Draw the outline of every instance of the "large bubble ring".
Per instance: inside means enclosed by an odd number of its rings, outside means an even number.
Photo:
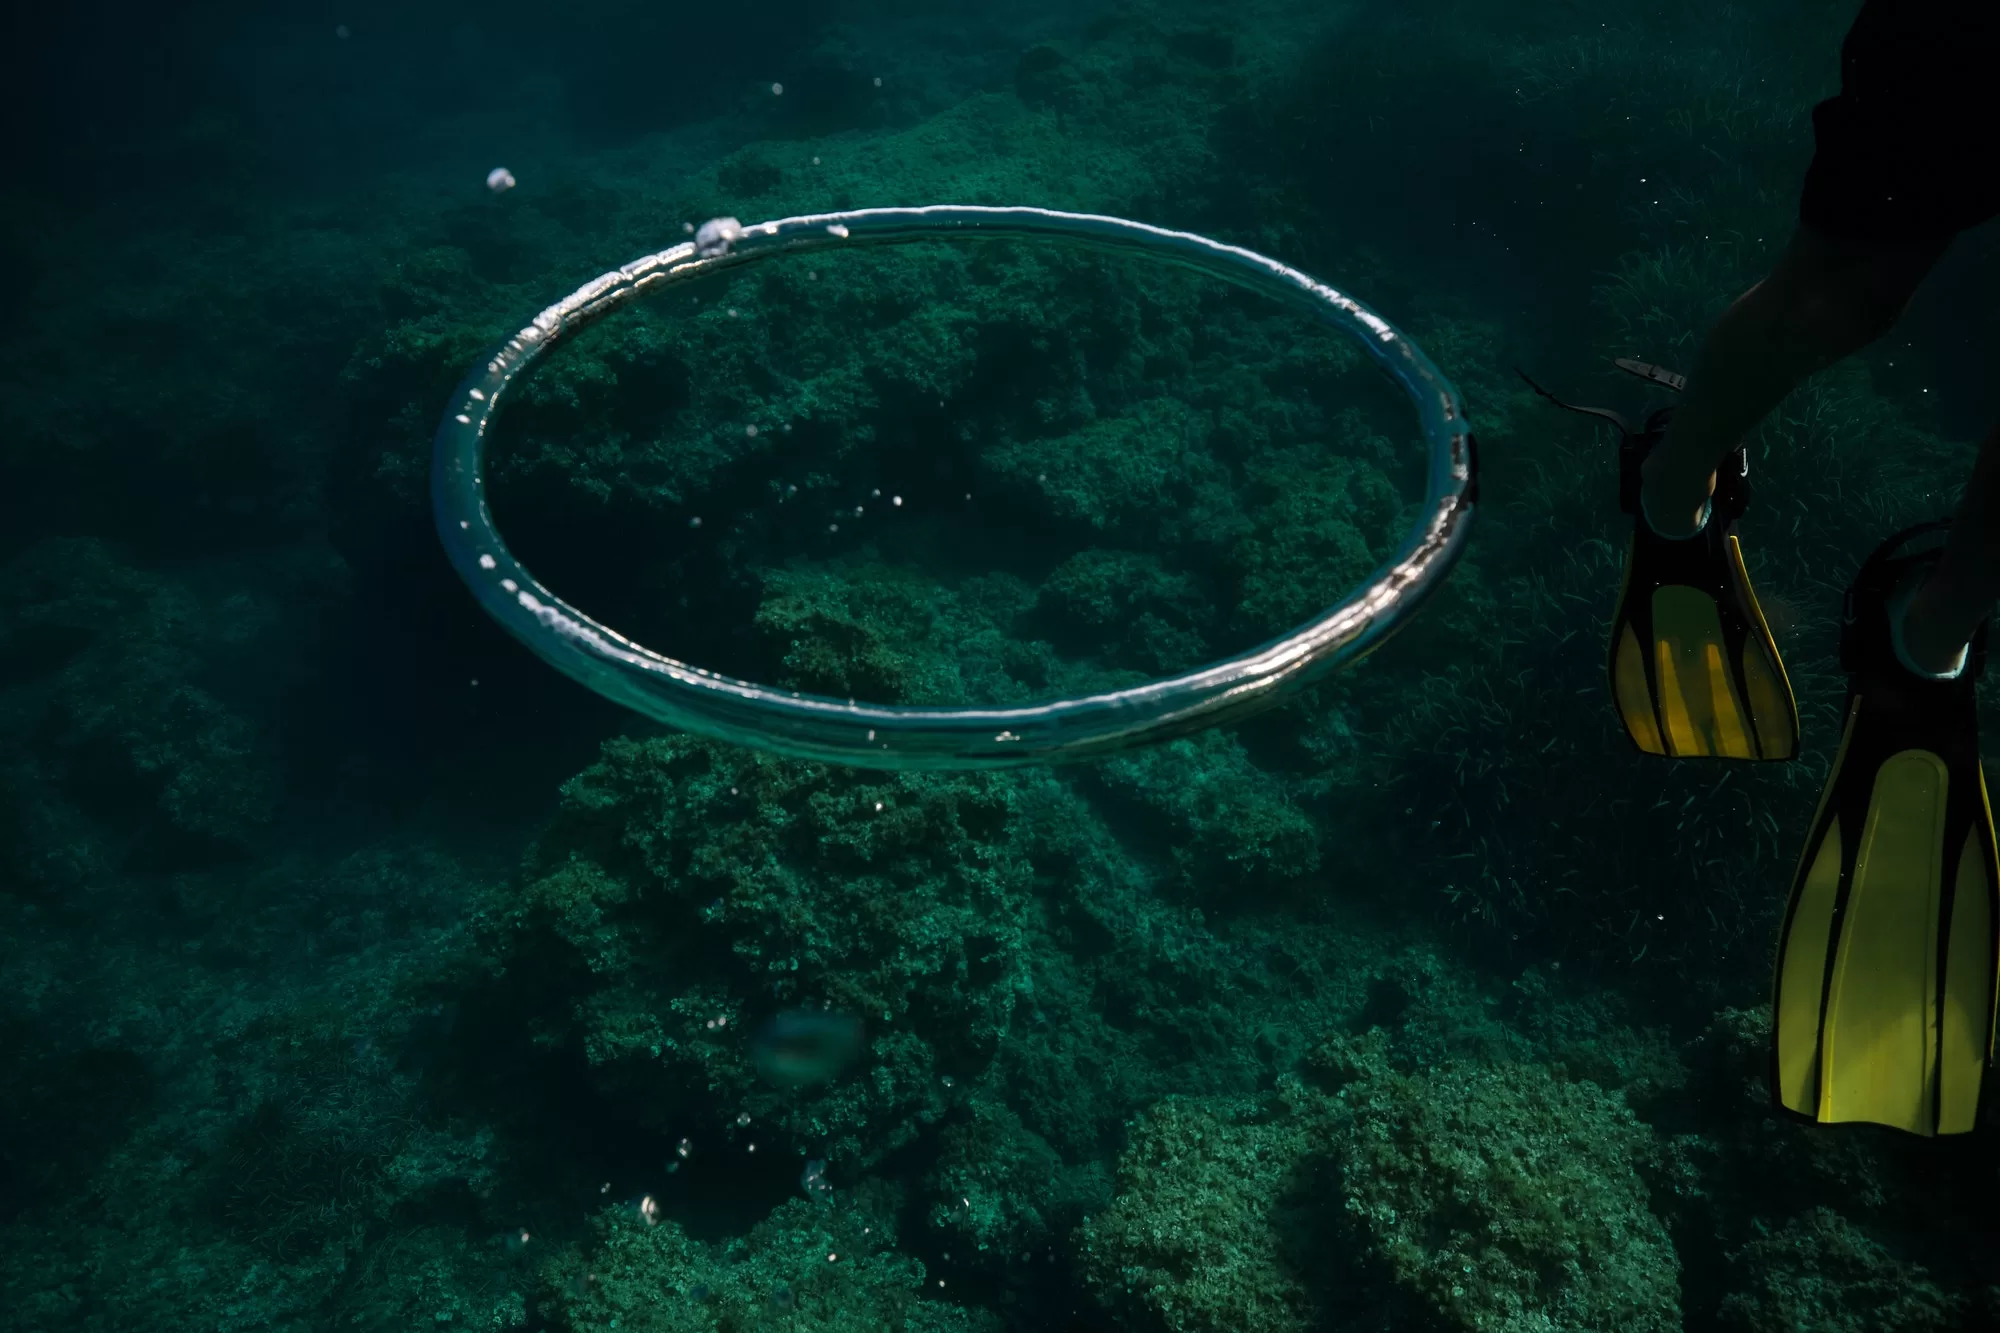
[[[940,205],[798,216],[742,228],[726,218],[706,225],[695,239],[607,272],[549,307],[483,359],[457,390],[436,435],[432,476],[433,515],[449,559],[485,609],[523,644],[581,684],[652,719],[701,735],[798,757],[883,769],[999,768],[1097,755],[1234,720],[1283,700],[1303,685],[1367,654],[1419,609],[1464,549],[1476,501],[1475,444],[1456,391],[1413,342],[1361,302],[1269,257],[1195,235],[1116,218],[1031,208]],[[507,386],[564,336],[644,293],[783,254],[940,239],[1044,239],[1154,257],[1270,296],[1353,335],[1414,402],[1429,459],[1426,502],[1397,549],[1367,583],[1316,619],[1279,638],[1220,662],[1129,688],[1011,707],[918,707],[879,705],[801,694],[728,677],[653,652],[571,606],[535,579],[509,552],[485,503],[481,474],[485,443]]]

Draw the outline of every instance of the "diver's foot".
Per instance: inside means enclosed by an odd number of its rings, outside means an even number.
[[[1936,567],[1934,563],[1912,572],[1893,593],[1888,606],[1890,635],[1896,658],[1903,667],[1922,679],[1954,680],[1965,672],[1969,657],[1969,642],[1941,627],[1936,596],[1929,577]]]
[[[1655,445],[1640,464],[1641,483],[1640,506],[1642,519],[1657,535],[1673,540],[1687,539],[1699,535],[1707,525],[1712,511],[1712,496],[1717,484],[1717,476],[1711,471],[1698,503],[1690,503],[1685,496],[1676,501],[1660,495],[1660,462],[1665,450]]]

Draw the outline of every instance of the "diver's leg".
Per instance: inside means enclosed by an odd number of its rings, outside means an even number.
[[[1643,461],[1645,511],[1671,535],[1697,527],[1717,466],[1754,426],[1805,378],[1868,345],[1892,327],[1948,242],[1901,247],[1884,247],[1828,238],[1802,225],[1770,274],[1730,306],[1704,340],[1664,440]]]
[[[1901,627],[1902,645],[1912,664],[1932,673],[1948,672],[1959,662],[1959,654],[2000,595],[2000,426],[1983,440],[1974,470],[1958,506],[1942,558],[1921,587],[1911,596]]]

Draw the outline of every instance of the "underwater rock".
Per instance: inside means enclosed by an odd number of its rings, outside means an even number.
[[[996,1317],[948,1303],[922,1263],[895,1250],[891,1218],[872,1207],[828,1208],[797,1198],[780,1206],[746,1235],[718,1247],[695,1240],[674,1220],[647,1227],[622,1209],[605,1209],[593,1222],[593,1235],[585,1245],[551,1258],[538,1272],[547,1327],[560,1333],[594,1333],[614,1327],[622,1333],[711,1333],[715,1330],[781,1328],[797,1333],[852,1333],[856,1330],[905,1329],[927,1333],[999,1333]]]
[[[1936,1333],[1961,1326],[1965,1301],[1940,1289],[1921,1266],[1896,1258],[1859,1228],[1828,1209],[1817,1208],[1795,1217],[1780,1230],[1761,1234],[1732,1256],[1745,1287],[1729,1294],[1720,1305],[1720,1326],[1735,1333],[1788,1333],[1805,1328],[1818,1333],[1862,1333],[1891,1329],[1901,1333]]]
[[[1130,1126],[1130,1142],[1118,1160],[1115,1202],[1079,1226],[1075,1239],[1086,1283],[1103,1303],[1143,1326],[1163,1327],[1173,1333],[1301,1333],[1327,1326],[1324,1293],[1313,1286],[1311,1275],[1329,1273],[1325,1244],[1337,1215],[1329,1150],[1334,1121],[1316,1096],[1295,1090],[1295,1098],[1168,1098],[1156,1104]]]
[[[1554,1333],[1669,1333],[1680,1328],[1679,1261],[1638,1172],[1658,1151],[1652,1134],[1617,1096],[1589,1082],[1564,1082],[1544,1066],[1528,1063],[1444,1064],[1418,1076],[1390,1069],[1379,1033],[1362,1040],[1330,1039],[1310,1060],[1343,1106],[1341,1189],[1353,1233],[1405,1300],[1442,1328]]]

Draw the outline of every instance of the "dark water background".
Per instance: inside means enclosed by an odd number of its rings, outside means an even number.
[[[1984,1328],[1997,1318],[1991,1132],[1939,1145],[1777,1123],[1762,1086],[1771,933],[1836,730],[1833,606],[1872,539],[1946,507],[1999,406],[1991,229],[1961,238],[1894,335],[1798,391],[1752,441],[1759,494],[1742,531],[1806,718],[1801,763],[1742,774],[1639,764],[1616,733],[1600,680],[1619,550],[1610,441],[1534,399],[1513,367],[1582,401],[1641,406],[1613,355],[1688,364],[1701,331],[1782,246],[1853,5],[1185,4],[57,6],[8,13],[0,435],[0,1327],[41,1329]],[[1487,464],[1476,547],[1422,621],[1357,671],[1244,726],[1085,767],[997,776],[909,778],[795,764],[662,734],[550,672],[485,621],[436,549],[423,496],[429,431],[463,367],[536,308],[707,217],[930,202],[1034,204],[1119,214],[1254,246],[1354,292],[1414,336],[1466,395]],[[1364,577],[1420,492],[1407,422],[1350,348],[1194,279],[1045,249],[902,250],[746,275],[608,322],[531,380],[496,445],[495,509],[527,563],[573,599],[664,650],[795,687],[905,702],[1029,699],[1171,672],[1281,632]],[[868,1049],[818,1083],[771,1078],[755,1036],[775,1014],[858,1016]]]

